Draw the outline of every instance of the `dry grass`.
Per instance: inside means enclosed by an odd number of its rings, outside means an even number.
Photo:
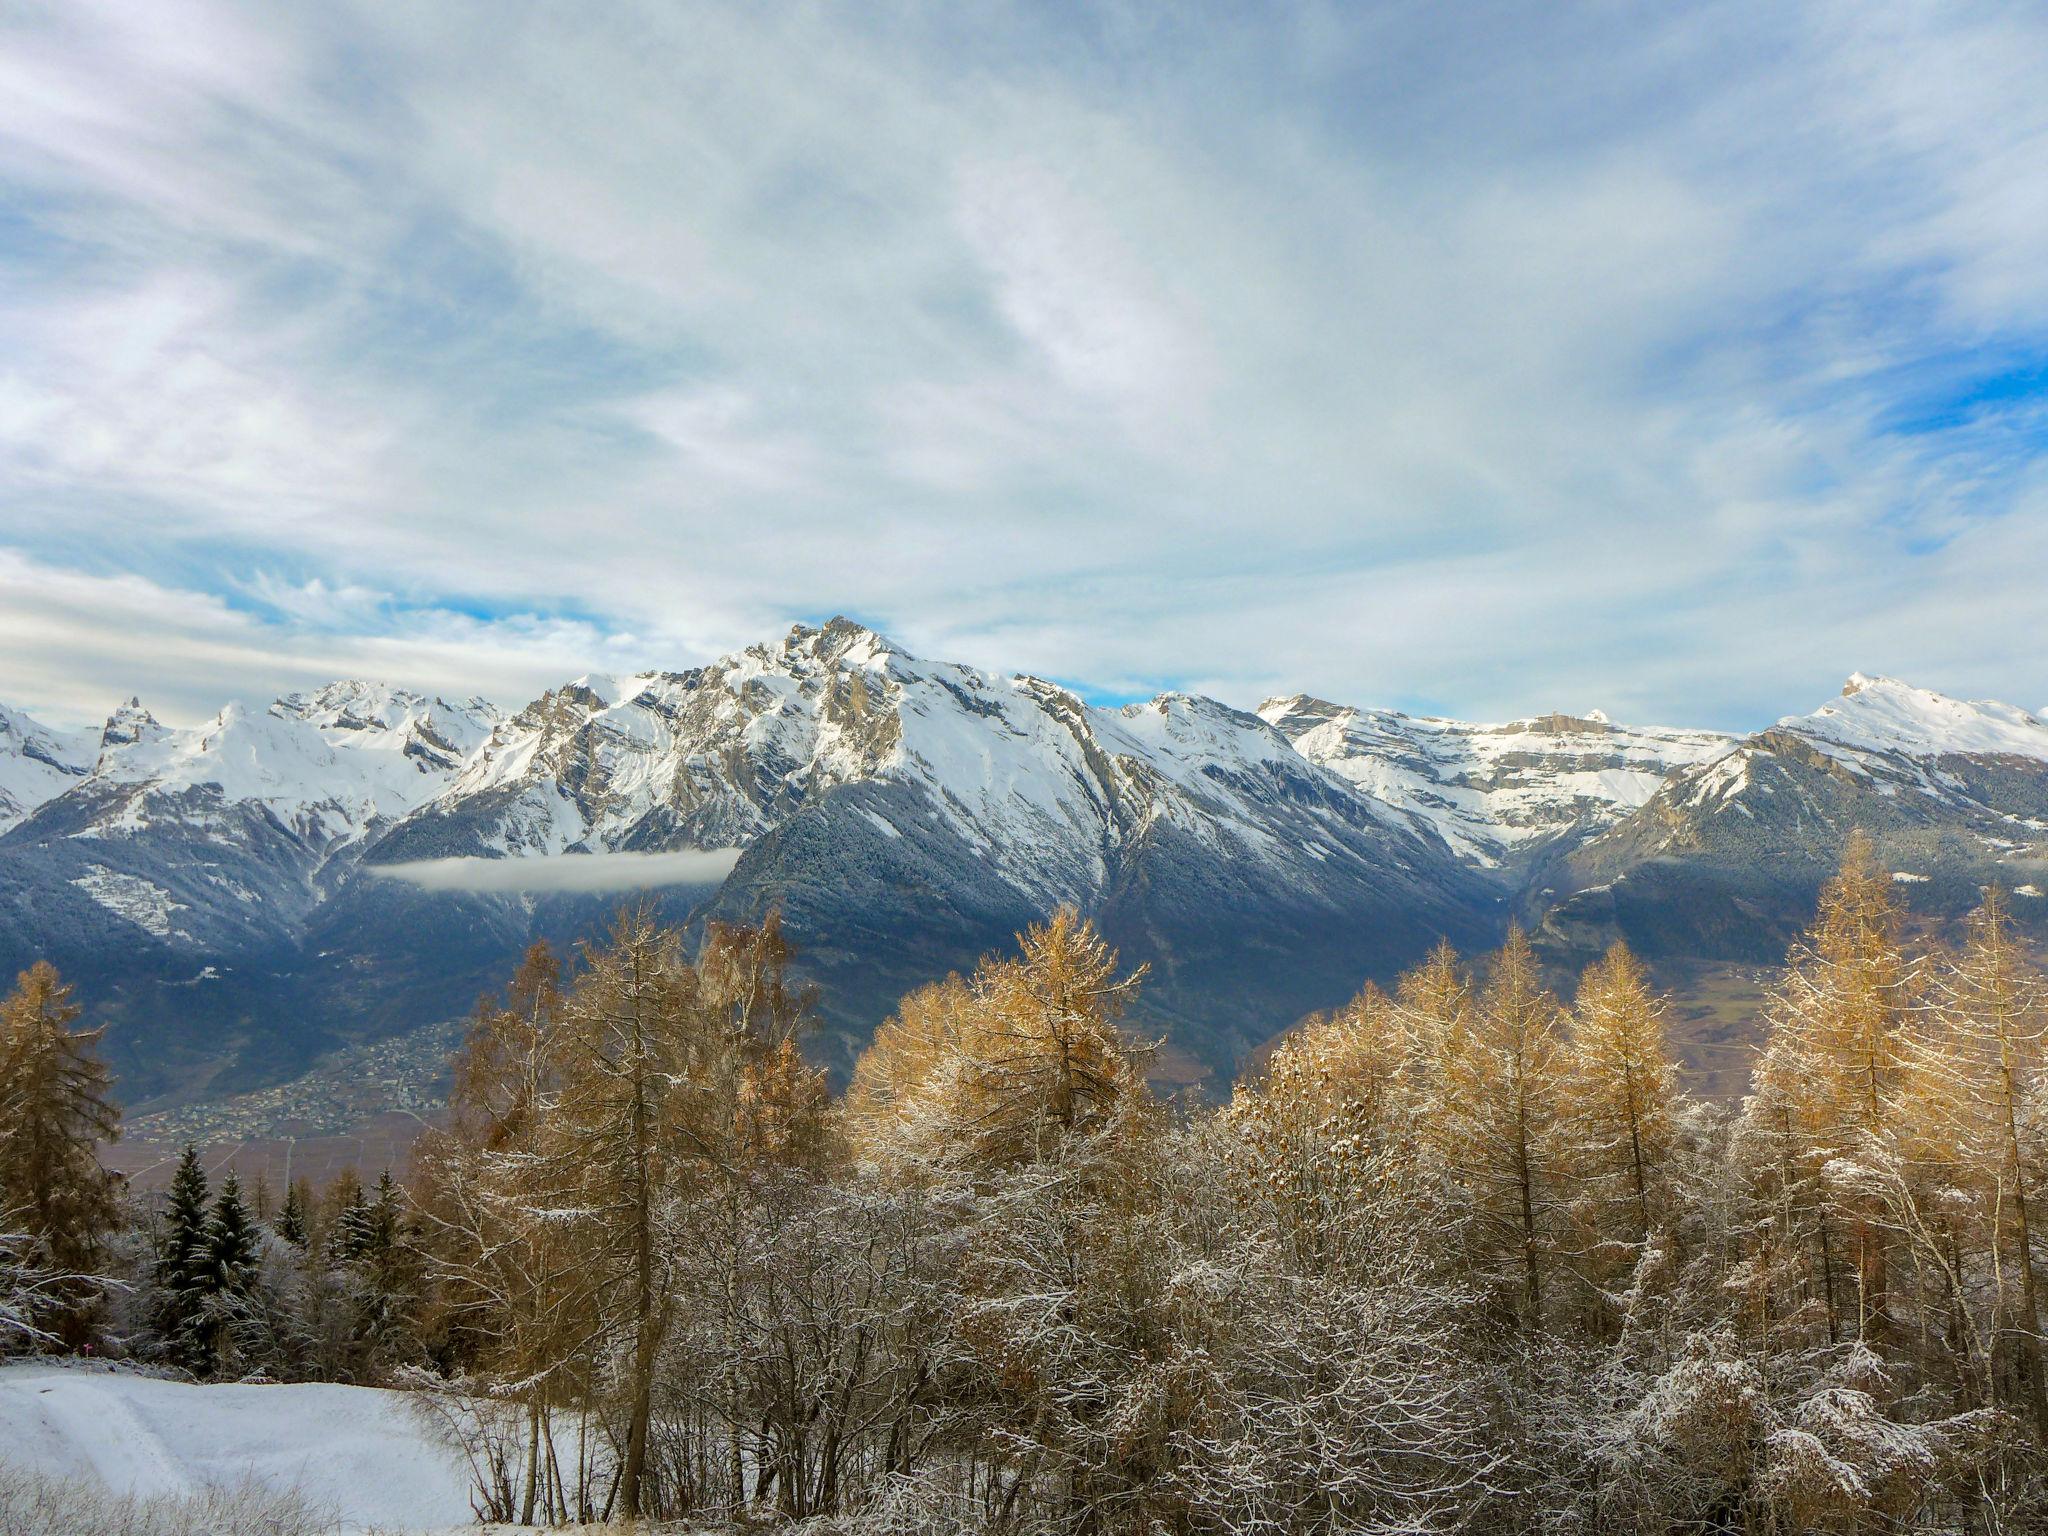
[[[313,1506],[295,1491],[270,1489],[254,1484],[206,1488],[190,1494],[142,1497],[116,1494],[85,1480],[51,1477],[26,1467],[0,1462],[0,1536],[323,1536],[337,1528],[334,1516]]]

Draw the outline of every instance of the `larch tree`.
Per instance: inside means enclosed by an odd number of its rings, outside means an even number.
[[[1306,1020],[1275,1047],[1258,1076],[1238,1087],[1224,1115],[1245,1197],[1269,1201],[1299,1263],[1310,1266],[1337,1261],[1356,1226],[1349,1218],[1354,1209],[1386,1198],[1392,1185],[1409,1185],[1417,1133],[1406,1068],[1408,1040],[1393,1004],[1371,984],[1343,1009]]]
[[[1441,1056],[1448,1162],[1471,1202],[1481,1261],[1518,1294],[1516,1308],[1525,1327],[1541,1327],[1544,1314],[1543,1276],[1550,1265],[1552,1216],[1559,1199],[1557,1124],[1562,1098],[1563,1052],[1562,1008],[1543,982],[1534,952],[1518,924],[1495,957],[1466,1023],[1453,1014]]]
[[[904,996],[856,1060],[850,1084],[840,1106],[840,1115],[856,1145],[872,1153],[887,1153],[883,1160],[892,1172],[902,1173],[924,1159],[946,1156],[952,1144],[942,1135],[933,1138],[934,1118],[929,1111],[941,1074],[957,1071],[965,1059],[968,1032],[974,1027],[975,994],[966,979],[956,973],[924,985]]]
[[[1902,947],[1893,882],[1877,861],[1869,837],[1859,831],[1849,838],[1839,872],[1824,887],[1816,917],[1766,1006],[1767,1039],[1748,1112],[1753,1119],[1774,1117],[1785,1160],[1778,1180],[1790,1189],[1808,1191],[1818,1203],[1812,1224],[1831,1339],[1847,1332],[1881,1350],[1892,1341],[1888,1254],[1890,1221],[1881,1191],[1894,1187],[1900,1102],[1910,1064],[1906,1027],[1922,978]],[[1845,1266],[1854,1277],[1854,1330],[1845,1330],[1836,1274]]]
[[[1991,886],[1971,919],[1967,944],[1941,966],[1934,979],[1931,1027],[1918,1034],[1908,1118],[1915,1131],[1915,1160],[1931,1166],[1975,1217],[1971,1239],[1982,1251],[1990,1300],[1984,1367],[2012,1378],[2008,1397],[2048,1440],[2048,1391],[2042,1357],[2042,1303],[2037,1269],[2042,1185],[2048,1166],[2048,988],[2015,937],[2004,892]],[[1951,1237],[1935,1261],[1957,1267],[1949,1279],[1947,1303],[1959,1310],[1967,1304],[1960,1242]]]
[[[1074,1137],[1093,1133],[1142,1089],[1141,1059],[1117,1027],[1144,976],[1144,969],[1119,977],[1115,950],[1071,907],[1065,907],[1021,936],[1018,958],[981,967],[976,974],[976,1030],[970,1035],[950,1108],[954,1127],[980,1160],[994,1165],[1035,1160]]]
[[[1165,1254],[1157,1207],[1163,1118],[1143,1079],[1143,1054],[1117,1027],[1144,974],[1119,975],[1116,952],[1074,908],[1064,908],[1020,936],[1016,956],[984,958],[969,982],[928,989],[905,1006],[855,1073],[861,1089],[855,1125],[864,1159],[880,1170],[951,1185],[974,1215],[959,1240],[959,1340],[974,1381],[976,1444],[1008,1518],[1029,1507],[1077,1527],[1150,1509],[1183,1409],[1158,1397],[1176,1350],[1165,1323]]]
[[[117,1136],[120,1116],[110,1097],[110,1076],[94,1051],[102,1032],[71,1028],[82,1011],[52,965],[40,961],[19,975],[14,991],[0,1003],[0,1211],[39,1257],[43,1268],[65,1278],[53,1284],[55,1331],[72,1348],[87,1341],[106,1237],[120,1221],[113,1181],[98,1161],[97,1146]]]
[[[1675,1065],[1666,1042],[1664,1007],[1643,967],[1624,943],[1618,942],[1582,978],[1572,1009],[1563,1067],[1562,1147],[1567,1154],[1575,1244],[1587,1276],[1599,1293],[1633,1265],[1655,1237],[1670,1242],[1674,1204],[1669,1165],[1675,1149],[1680,1098]]]
[[[553,1195],[581,1217],[575,1221],[606,1336],[615,1341],[623,1383],[626,1429],[619,1490],[619,1511],[628,1520],[642,1517],[656,1362],[675,1313],[676,1274],[661,1230],[667,1193],[686,1173],[677,1160],[675,1095],[688,1080],[689,1035],[695,1012],[696,977],[682,954],[680,935],[658,926],[649,907],[620,913],[603,944],[586,947],[583,966],[562,1007],[570,1042],[563,1084],[550,1119],[548,1152],[560,1182]]]
[[[575,1208],[557,1201],[555,1190],[567,1177],[547,1138],[570,1059],[559,961],[546,943],[535,943],[526,953],[503,994],[480,999],[454,1066],[448,1121],[420,1138],[408,1192],[415,1220],[421,1225],[436,1327],[447,1336],[456,1357],[494,1383],[499,1395],[516,1403],[524,1418],[517,1462],[488,1491],[495,1517],[531,1523],[538,1512],[565,1517],[591,1514],[589,1489],[561,1487],[553,1451],[553,1412],[588,1395],[599,1328],[591,1271],[573,1222],[542,1214]]]
[[[1447,941],[1438,941],[1421,965],[1401,978],[1396,995],[1397,1018],[1405,1038],[1408,1084],[1421,1134],[1449,1161],[1462,1134],[1457,1128],[1468,1105],[1452,1092],[1452,1084],[1465,1073],[1464,1060],[1471,1048],[1472,988],[1457,954]]]

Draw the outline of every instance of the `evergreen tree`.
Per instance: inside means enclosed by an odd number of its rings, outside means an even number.
[[[389,1171],[384,1169],[380,1175],[374,1194],[368,1202],[362,1218],[361,1257],[377,1262],[389,1256],[397,1242],[401,1212],[397,1188]]]
[[[327,1258],[336,1265],[350,1265],[362,1258],[372,1241],[370,1205],[357,1174],[351,1169],[344,1169],[329,1186],[326,1201],[330,1214],[327,1224]]]
[[[176,1363],[199,1375],[213,1364],[212,1270],[214,1250],[209,1217],[209,1183],[194,1146],[186,1145],[167,1194],[154,1271],[155,1326],[166,1353]]]
[[[264,1310],[255,1292],[260,1257],[255,1224],[242,1198],[238,1178],[230,1172],[221,1187],[206,1228],[206,1296],[207,1334],[212,1356],[211,1371],[220,1378],[241,1373],[261,1354],[268,1335]]]
[[[259,1169],[254,1177],[249,1200],[249,1208],[255,1222],[261,1225],[268,1225],[276,1214],[276,1204],[272,1188],[266,1171]]]
[[[283,1203],[272,1225],[273,1230],[280,1239],[303,1251],[308,1246],[309,1232],[305,1204],[300,1181],[295,1181],[288,1186]]]
[[[242,1198],[238,1178],[231,1172],[223,1182],[213,1207],[207,1230],[208,1257],[216,1290],[231,1293],[244,1289],[258,1259],[257,1235],[252,1217]]]

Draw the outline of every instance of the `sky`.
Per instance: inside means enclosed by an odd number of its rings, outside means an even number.
[[[0,699],[75,724],[136,693],[167,721],[349,674],[514,705],[581,672],[683,667],[843,612],[919,654],[1053,677],[1109,702],[1179,687],[1249,706],[1276,692],[1488,719],[1601,708],[1614,718],[1744,728],[1817,706],[1854,670],[2048,707],[2048,13],[2035,3],[1387,4],[560,4],[12,0],[0,5]]]

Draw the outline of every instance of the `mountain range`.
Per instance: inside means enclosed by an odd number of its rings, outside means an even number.
[[[131,1103],[172,1103],[275,1083],[325,1052],[459,1015],[535,936],[572,944],[636,888],[682,924],[782,913],[821,996],[820,1056],[838,1070],[904,990],[972,961],[1063,901],[1093,914],[1128,961],[1151,967],[1137,1025],[1165,1037],[1164,1075],[1226,1079],[1249,1051],[1300,1016],[1409,966],[1440,938],[1477,949],[1522,919],[1561,974],[1622,935],[1661,968],[1771,964],[1803,921],[1852,827],[1875,835],[1911,909],[1935,923],[1955,917],[1994,879],[2016,891],[2015,912],[2037,932],[2048,917],[2048,720],[2005,704],[1953,700],[1888,678],[1851,677],[1840,698],[1752,735],[1619,725],[1596,713],[1478,725],[1288,696],[1249,712],[1180,692],[1111,709],[1047,681],[918,658],[869,629],[839,618],[688,671],[578,678],[513,712],[352,680],[172,729],[131,698],[96,733],[70,734],[0,709],[0,964],[50,957],[81,986]]]

